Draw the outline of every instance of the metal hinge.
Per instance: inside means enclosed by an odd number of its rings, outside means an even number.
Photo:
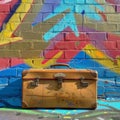
[[[89,83],[84,81],[85,79],[86,78],[82,77],[80,79],[80,85],[83,87],[88,87]]]

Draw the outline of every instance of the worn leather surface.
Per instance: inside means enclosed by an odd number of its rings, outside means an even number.
[[[95,109],[97,105],[96,101],[97,99],[97,75],[96,71],[89,70],[85,70],[65,69],[29,69],[31,70],[27,70],[23,71],[23,79],[22,98],[22,107],[25,108],[88,108]]]

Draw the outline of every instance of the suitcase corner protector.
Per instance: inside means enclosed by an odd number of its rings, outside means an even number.
[[[92,103],[91,110],[95,110],[97,107],[97,103],[94,103],[93,105]]]
[[[25,76],[28,72],[28,70],[24,70],[23,69],[22,76]]]

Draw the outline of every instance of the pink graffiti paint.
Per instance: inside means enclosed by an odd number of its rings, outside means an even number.
[[[11,2],[13,0],[0,0],[0,4],[5,4]]]

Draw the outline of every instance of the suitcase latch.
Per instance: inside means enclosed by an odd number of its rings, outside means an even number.
[[[38,85],[40,82],[40,78],[35,78],[35,79],[32,83],[31,81],[31,86],[34,87],[38,87]]]
[[[66,75],[63,73],[56,73],[54,76],[57,81],[58,85],[59,86],[57,86],[59,90],[62,86],[63,79],[64,79]]]
[[[84,81],[85,79],[86,78],[82,77],[80,79],[80,85],[83,87],[88,87],[89,83]]]

